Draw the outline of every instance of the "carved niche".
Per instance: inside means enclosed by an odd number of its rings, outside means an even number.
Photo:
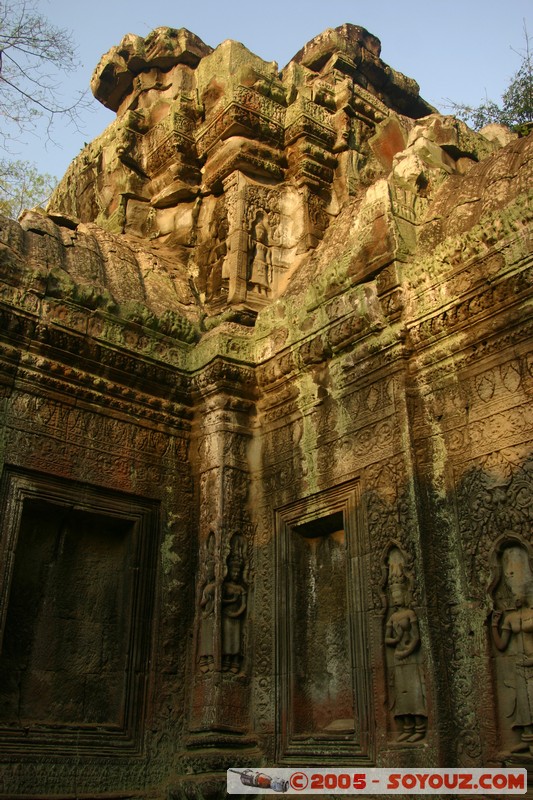
[[[278,757],[313,757],[317,747],[331,759],[353,755],[365,759],[369,752],[372,709],[366,677],[367,643],[366,623],[360,611],[364,606],[366,576],[358,558],[362,545],[362,529],[356,515],[358,484],[353,482],[286,506],[277,512],[276,599],[278,702],[277,719],[282,720],[278,742]]]
[[[2,752],[47,752],[51,749],[90,754],[111,746],[115,755],[137,753],[141,745],[153,612],[158,516],[156,503],[65,481],[10,469],[4,474],[3,512],[7,533],[2,542],[0,582],[0,745]]]

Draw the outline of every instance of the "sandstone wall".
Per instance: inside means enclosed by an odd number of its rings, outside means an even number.
[[[531,765],[529,675],[516,665],[529,651],[533,576],[531,474],[532,139],[505,135],[506,147],[434,112],[419,98],[415,84],[382,64],[376,38],[355,26],[344,26],[312,40],[281,73],[231,41],[213,51],[188,32],[160,29],[144,40],[130,36],[101,63],[93,78],[97,95],[118,112],[117,123],[72,166],[49,211],[0,222],[2,469],[0,711],[0,797],[171,798],[223,796],[226,767],[287,765],[474,766]],[[189,149],[176,137],[163,170],[139,167],[184,92],[195,85],[199,106],[183,111],[191,130]],[[301,167],[323,134],[332,131],[327,180]],[[148,120],[121,152],[109,137],[127,129],[131,113]],[[244,88],[261,98],[246,129]],[[160,208],[183,221],[164,229]],[[258,146],[270,149],[261,166],[252,158]],[[158,222],[155,236],[143,226],[149,215]],[[122,190],[118,175],[140,183]],[[299,107],[300,133],[290,130]],[[201,143],[213,131],[212,151]]]

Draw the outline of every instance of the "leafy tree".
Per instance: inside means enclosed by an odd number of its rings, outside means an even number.
[[[515,51],[520,56],[521,64],[504,93],[499,104],[488,98],[479,105],[475,107],[463,104],[451,103],[449,107],[455,115],[467,122],[475,129],[479,129],[490,123],[498,123],[506,125],[520,132],[529,130],[528,123],[533,122],[533,57],[526,25],[524,23],[524,31],[525,47],[519,51]]]
[[[51,175],[40,173],[35,166],[29,162],[21,160],[10,161],[0,158],[0,213],[16,219],[24,209],[46,204],[57,183],[57,179]]]
[[[0,119],[4,122],[2,126],[3,150],[10,141],[23,133],[32,132],[44,121],[48,137],[57,118],[77,123],[82,94],[69,103],[64,101],[58,88],[60,76],[73,70],[78,66],[75,49],[70,33],[53,25],[39,12],[37,0],[0,0]],[[7,128],[14,132],[9,135]]]
[[[7,154],[0,158],[0,213],[17,218],[24,208],[45,204],[57,182],[53,176],[39,173],[35,165],[29,161],[13,160],[11,155],[16,149],[16,143],[23,135],[40,133],[44,128],[48,141],[52,136],[53,125],[57,120],[78,125],[80,113],[84,106],[82,93],[68,102],[63,99],[60,89],[61,77],[74,70],[78,65],[75,48],[70,33],[50,23],[38,8],[39,0],[0,0],[0,149]]]

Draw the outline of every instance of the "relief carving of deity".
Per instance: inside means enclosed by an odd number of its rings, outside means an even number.
[[[398,547],[393,547],[389,552],[387,561],[388,571],[387,585],[389,601],[392,611],[387,619],[384,639],[386,647],[390,648],[389,664],[392,674],[392,711],[399,730],[397,741],[413,743],[425,739],[427,724],[427,714],[425,684],[421,655],[421,641],[417,614],[411,606],[410,587],[403,554]]]
[[[260,217],[254,225],[250,238],[251,241],[250,246],[248,278],[248,283],[252,285],[259,293],[265,293],[271,288],[272,258],[270,249],[268,245],[268,231],[265,223]]]
[[[236,674],[240,672],[242,660],[242,625],[247,603],[247,592],[242,580],[242,575],[244,563],[242,548],[240,538],[235,535],[232,540],[232,547],[228,560],[228,574],[222,586],[222,671]]]
[[[507,739],[510,753],[522,753],[529,759],[533,754],[533,566],[530,552],[516,537],[503,544],[497,559],[498,578],[493,582],[494,608],[491,617],[492,640],[499,655],[497,666],[497,689],[503,718],[511,735],[511,740]]]
[[[225,577],[217,576],[215,546],[215,535],[211,533],[204,550],[204,570],[198,604],[199,618],[197,661],[199,671],[204,674],[219,671],[240,674],[243,658],[243,623],[247,606],[247,585],[243,575],[246,570],[245,545],[242,535],[234,534],[230,543],[230,551],[227,558],[227,573]]]

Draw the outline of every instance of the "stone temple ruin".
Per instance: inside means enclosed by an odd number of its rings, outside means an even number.
[[[281,72],[232,40],[212,49],[186,29],[159,28],[145,38],[128,35],[100,61],[91,84],[97,99],[117,113],[116,120],[74,160],[47,209],[25,212],[19,223],[1,219],[1,505],[0,798],[170,799],[223,797],[227,767],[331,766],[533,766],[533,417],[532,136],[520,138],[495,125],[477,134],[453,117],[442,116],[419,96],[418,85],[380,60],[380,41],[363,29],[347,24],[313,38]]]

